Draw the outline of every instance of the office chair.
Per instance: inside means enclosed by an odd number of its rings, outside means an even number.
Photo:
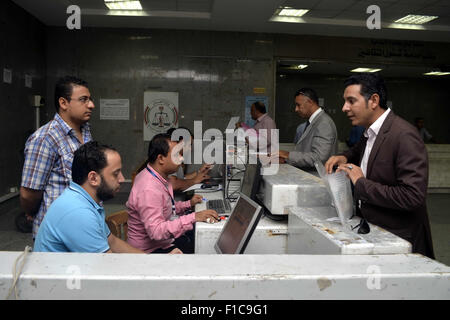
[[[128,219],[128,215],[127,210],[121,210],[111,214],[105,219],[108,226],[113,235],[125,241],[127,240],[128,232],[128,227],[127,223]],[[137,169],[133,171],[132,176],[132,185],[134,182],[134,180],[137,174],[146,167],[147,161],[142,162]]]
[[[106,218],[106,222],[109,228],[113,235],[125,241],[127,240],[128,232],[128,227],[127,223],[128,219],[128,215],[127,210],[122,210],[112,214],[107,217]]]

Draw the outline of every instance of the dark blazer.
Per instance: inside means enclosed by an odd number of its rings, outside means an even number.
[[[355,185],[355,198],[361,201],[361,215],[369,222],[387,230],[410,242],[414,253],[420,253],[434,259],[434,255],[431,234],[426,205],[426,199],[428,180],[428,158],[425,146],[416,128],[390,111],[381,127],[372,149],[369,157],[366,177],[358,179]],[[359,142],[351,149],[343,153],[349,162],[360,165],[364,152],[367,139],[363,136]]]

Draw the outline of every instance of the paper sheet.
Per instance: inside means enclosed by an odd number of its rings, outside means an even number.
[[[353,214],[353,197],[351,192],[351,188],[350,181],[346,175],[347,174],[343,171],[337,173],[327,174],[324,167],[322,163],[318,162],[315,162],[315,166],[320,176],[324,182],[331,196],[332,200],[337,212],[342,225],[345,227],[349,227],[349,220]]]
[[[192,190],[201,189],[201,187],[202,183],[198,183],[200,184],[195,184],[185,190],[183,190],[183,192],[187,192]]]

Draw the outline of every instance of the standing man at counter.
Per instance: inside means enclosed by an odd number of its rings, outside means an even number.
[[[250,114],[251,112],[251,118],[256,121],[256,122],[252,128],[256,131],[257,138],[262,141],[258,145],[263,147],[265,146],[267,147],[266,151],[270,153],[272,141],[271,142],[272,134],[272,130],[276,130],[276,125],[274,120],[267,114],[267,110],[265,105],[262,102],[258,101],[251,105]],[[243,122],[236,123],[236,127],[242,127],[246,131],[251,128]],[[257,146],[254,146],[256,150]],[[265,151],[264,149],[260,151]]]
[[[319,106],[318,96],[314,90],[309,88],[302,88],[295,93],[295,110],[301,118],[308,119],[301,135],[296,143],[295,150],[290,152],[281,150],[279,152],[280,163],[287,163],[305,170],[315,170],[314,162],[319,161],[323,163],[332,155],[337,154],[338,146],[337,131],[333,120]]]
[[[349,150],[340,155],[331,157],[325,164],[326,171],[331,174],[333,167],[338,166],[338,171],[344,170],[354,185],[354,195],[357,201],[357,213],[369,222],[379,226],[408,241],[412,244],[412,252],[422,254],[434,259],[431,234],[426,205],[426,198],[428,179],[428,160],[425,146],[417,130],[409,123],[395,114],[386,106],[387,98],[387,93],[384,81],[380,76],[371,73],[351,76],[345,81],[344,104],[342,111],[346,113],[353,125],[360,125],[366,127],[363,138]]]

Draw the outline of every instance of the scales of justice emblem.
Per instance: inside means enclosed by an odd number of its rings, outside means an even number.
[[[178,113],[177,109],[173,103],[168,100],[164,99],[156,99],[158,100],[153,100],[150,104],[146,106],[144,113],[144,118],[146,127],[156,134],[161,133],[165,133],[168,129],[172,127],[176,127],[178,122]]]

